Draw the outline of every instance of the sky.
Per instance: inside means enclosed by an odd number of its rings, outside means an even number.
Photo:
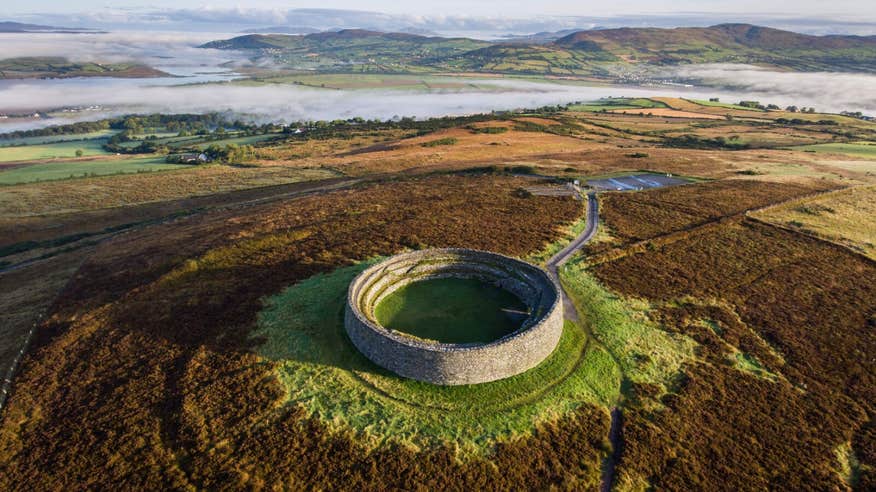
[[[318,8],[362,10],[411,15],[455,15],[501,17],[520,17],[534,15],[551,15],[596,16],[609,15],[695,13],[743,13],[792,16],[829,16],[833,18],[876,20],[876,2],[870,0],[775,0],[675,0],[668,2],[649,0],[582,1],[578,0],[454,0],[403,2],[396,0],[373,0],[369,1],[339,0],[302,1],[260,0],[242,2],[238,0],[214,0],[207,2],[200,0],[76,0],[30,0],[26,2],[5,2],[0,12],[13,15],[43,12],[48,13],[97,11],[108,8],[145,10],[158,9],[269,9]]]
[[[149,0],[40,0],[18,1],[0,0],[0,19],[62,27],[93,28],[112,31],[128,30],[231,33],[279,26],[326,30],[354,28],[496,39],[508,36],[566,30],[625,27],[664,27],[706,26],[729,22],[743,22],[816,35],[833,34],[876,35],[876,0],[733,0],[675,0],[668,2],[637,0],[586,1],[554,0],[455,0],[403,2],[396,0],[373,0],[369,1],[333,0],[308,1],[254,0],[243,2],[236,0]]]

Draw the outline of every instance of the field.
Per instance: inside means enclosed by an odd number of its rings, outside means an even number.
[[[84,156],[106,155],[108,153],[101,147],[105,143],[105,139],[89,139],[91,140],[59,142],[58,143],[5,147],[0,147],[0,162],[6,162],[36,160],[50,159],[69,158],[76,157],[77,150],[82,150]]]
[[[749,180],[723,180],[690,185],[655,189],[645,193],[611,193],[603,196],[601,202],[605,206],[602,216],[615,237],[626,242],[640,241],[706,224],[727,216],[823,190],[824,184],[814,181],[809,183],[788,184]]]
[[[821,237],[845,245],[870,257],[876,259],[876,189],[872,187],[858,187],[809,199],[798,200],[782,206],[768,209],[754,215],[755,217]]]
[[[854,143],[835,144],[831,143],[825,144],[819,144],[795,147],[795,150],[809,151],[823,153],[847,154],[852,156],[870,159],[876,159],[876,143],[872,142],[852,142]]]
[[[605,98],[592,103],[578,104],[573,104],[568,107],[568,111],[608,111],[628,109],[637,109],[666,108],[667,106],[661,102],[644,98]]]
[[[400,289],[389,296],[376,306],[374,314],[378,322],[384,327],[425,340],[432,340],[444,343],[489,343],[515,331],[523,318],[519,315],[514,319],[505,309],[525,315],[527,307],[511,293],[480,281],[452,278],[427,280],[413,283]]]
[[[88,133],[78,134],[41,136],[10,138],[0,139],[0,153],[6,146],[36,145],[74,141],[78,141],[102,139],[110,137],[119,131],[116,130],[101,130]]]
[[[24,184],[0,188],[0,215],[6,218],[65,213],[200,196],[236,190],[336,177],[337,173],[328,170],[290,167],[256,168],[243,168],[219,165],[189,167],[172,173],[161,172],[90,177],[72,180]]]
[[[804,123],[778,122],[784,112],[757,113],[666,98],[622,102],[661,105],[722,118],[690,119],[547,108],[539,111],[421,121],[319,123],[299,133],[259,127],[242,162],[187,166],[173,172],[131,173],[0,186],[0,273],[4,370],[35,327],[0,421],[0,488],[116,488],[149,489],[280,488],[326,490],[596,490],[608,479],[612,490],[790,489],[869,490],[876,486],[876,412],[875,263],[865,255],[872,240],[873,160],[786,148],[789,141],[842,145],[876,139],[872,123],[817,113]],[[504,381],[446,388],[404,379],[375,366],[356,350],[344,331],[343,314],[348,283],[363,269],[392,254],[428,247],[463,247],[494,251],[542,264],[585,229],[585,205],[565,184],[569,182],[649,174],[679,176],[686,184],[653,189],[599,190],[599,235],[557,272],[579,315],[567,318],[558,348],[536,368]],[[397,292],[418,318],[401,324],[427,339],[446,334],[425,331],[429,315],[496,314],[507,302],[483,303],[479,286],[456,282],[427,292]],[[151,125],[136,136],[155,134],[161,143],[205,144],[241,138],[203,127],[191,138]],[[31,160],[5,173],[93,162],[125,162],[114,156],[55,164]],[[159,152],[134,159],[162,159]]]
[[[168,164],[163,157],[129,157],[120,159],[80,160],[65,162],[61,161],[42,164],[33,164],[0,171],[0,185],[8,185],[108,175],[184,169],[189,166],[174,164]]]
[[[718,101],[701,100],[693,99],[689,99],[687,100],[698,105],[710,107],[717,107],[729,109],[734,109],[744,111],[750,111],[759,112],[764,111],[757,108],[752,108],[752,107],[737,105],[739,104],[726,103]]]

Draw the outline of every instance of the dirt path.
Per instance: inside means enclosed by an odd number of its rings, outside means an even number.
[[[546,265],[550,274],[554,279],[560,285],[565,318],[581,326],[580,317],[575,306],[559,281],[558,269],[588,242],[594,237],[598,229],[599,215],[596,193],[592,191],[587,194],[588,203],[586,228],[571,243],[551,258]],[[614,479],[615,469],[621,453],[621,439],[620,434],[622,413],[616,405],[610,412],[611,423],[608,437],[611,444],[612,453],[604,460],[600,488],[600,492],[610,492]],[[587,332],[588,342],[593,341],[598,343],[592,333],[582,327]],[[581,193],[580,189],[576,188],[576,192]]]
[[[598,203],[595,192],[590,192],[587,196],[588,201],[587,208],[587,223],[584,231],[580,234],[567,246],[547,261],[547,269],[556,282],[561,285],[559,281],[558,268],[564,264],[585,244],[590,241],[597,231],[598,225]],[[568,295],[563,291],[561,287],[562,300],[565,318],[577,324],[580,324],[580,318],[574,305]],[[576,192],[580,194],[580,189],[576,188]]]

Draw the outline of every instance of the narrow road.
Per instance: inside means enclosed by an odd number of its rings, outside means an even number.
[[[559,279],[558,268],[564,264],[597,233],[598,225],[598,203],[595,192],[591,192],[587,194],[588,203],[587,206],[587,218],[585,230],[580,234],[568,245],[559,252],[549,259],[546,266],[550,274],[561,287],[563,305],[565,318],[577,324],[580,320],[576,309],[569,297],[562,288]],[[575,190],[580,193],[578,189]]]
[[[580,325],[580,318],[576,308],[559,281],[558,269],[588,242],[594,237],[598,229],[599,216],[598,211],[598,204],[596,192],[592,191],[587,194],[588,201],[586,225],[584,231],[580,234],[567,246],[547,261],[547,269],[556,282],[560,285],[565,318]],[[613,483],[616,465],[620,456],[621,444],[620,440],[621,420],[621,410],[616,406],[610,411],[610,428],[608,437],[611,444],[612,452],[605,460],[603,465],[600,488],[600,492],[609,492]],[[592,334],[588,333],[588,337],[592,339]],[[576,192],[581,193],[580,189],[576,188]]]

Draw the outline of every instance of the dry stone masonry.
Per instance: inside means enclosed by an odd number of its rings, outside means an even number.
[[[503,379],[523,372],[535,366],[552,353],[559,341],[563,327],[563,314],[559,286],[543,269],[528,263],[499,254],[465,249],[432,249],[397,255],[369,268],[356,277],[349,286],[345,318],[345,326],[350,339],[361,352],[376,364],[404,377],[441,385],[475,384]],[[514,294],[529,308],[530,314],[518,330],[492,342],[480,344],[449,344],[422,340],[381,326],[374,315],[374,308],[387,296],[410,283],[423,280],[449,277],[473,279],[493,284]]]

